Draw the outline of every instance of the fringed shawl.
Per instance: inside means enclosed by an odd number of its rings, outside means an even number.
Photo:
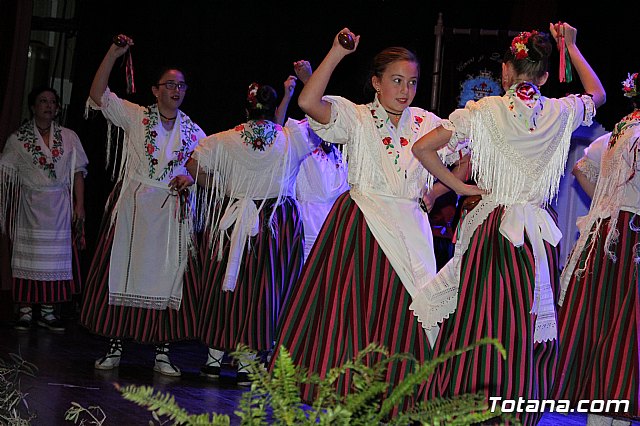
[[[110,218],[111,225],[115,227],[109,274],[110,304],[161,310],[168,308],[180,309],[183,276],[187,266],[187,257],[195,255],[193,235],[194,220],[191,197],[178,196],[169,190],[168,184],[175,176],[188,174],[185,164],[199,139],[206,135],[183,111],[179,111],[173,130],[165,131],[160,121],[157,104],[143,107],[119,98],[107,89],[103,95],[100,107],[89,98],[87,108],[100,110],[108,121],[107,152],[107,165],[114,149],[114,175],[121,184],[121,189]],[[115,144],[112,140],[112,124],[117,127],[118,137]]]
[[[535,98],[531,103],[525,103],[511,92],[503,97],[487,97],[476,102],[470,101],[464,110],[456,110],[442,125],[453,132],[451,144],[468,137],[471,151],[472,175],[479,187],[489,192],[462,223],[453,259],[443,268],[431,284],[441,294],[441,302],[429,321],[434,326],[456,310],[461,260],[475,231],[495,208],[501,205],[506,207],[500,230],[516,247],[524,244],[526,232],[532,245],[535,261],[535,276],[534,299],[531,312],[537,315],[534,339],[539,342],[557,338],[557,330],[552,290],[550,284],[550,274],[543,241],[556,245],[561,237],[560,231],[544,208],[556,196],[567,158],[572,131],[580,124],[590,124],[595,110],[591,99],[573,96],[559,99]]]
[[[216,261],[223,259],[224,240],[231,230],[227,267],[222,288],[226,291],[234,291],[245,247],[250,250],[250,237],[260,232],[276,232],[274,225],[275,207],[270,216],[267,230],[259,229],[258,216],[267,199],[276,198],[276,206],[281,204],[283,197],[295,197],[295,180],[302,160],[314,147],[309,139],[307,124],[290,119],[284,128],[269,121],[250,121],[227,131],[212,135],[202,140],[192,155],[199,167],[206,173],[209,180],[205,185],[198,205],[202,207],[198,214],[198,222],[210,230],[208,243],[213,247],[217,243],[219,248]],[[225,199],[230,199],[226,209],[222,209]]]
[[[637,204],[640,187],[639,159],[640,151],[640,111],[636,110],[624,118],[616,126],[602,154],[594,194],[588,214],[578,219],[577,223],[580,235],[567,264],[561,275],[561,292],[559,304],[562,305],[572,274],[579,276],[585,272],[584,266],[578,269],[577,265],[585,250],[587,250],[587,259],[592,256],[603,221],[609,217],[609,221],[604,246],[605,253],[613,262],[617,261],[614,251],[614,246],[618,243],[619,235],[617,228],[618,214],[623,209],[636,213],[640,213],[640,205]],[[633,255],[635,263],[640,263],[640,248],[635,246]],[[630,222],[629,226],[633,229],[634,225]],[[584,265],[589,264],[585,260]],[[601,142],[597,139],[595,143]]]
[[[0,159],[0,227],[3,233],[7,233],[13,242],[12,271],[13,277],[43,281],[72,280],[71,260],[71,231],[70,227],[73,209],[73,186],[75,173],[82,172],[85,176],[88,161],[78,137],[72,130],[63,127],[52,121],[49,148],[37,130],[34,121],[30,120],[21,126],[8,140]]]

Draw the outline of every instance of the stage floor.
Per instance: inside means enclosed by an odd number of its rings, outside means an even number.
[[[184,372],[181,378],[170,378],[153,372],[154,351],[152,346],[125,342],[123,355],[120,367],[110,371],[100,371],[93,368],[93,361],[104,354],[108,340],[89,333],[72,319],[66,318],[67,331],[60,333],[54,333],[36,326],[28,331],[15,331],[10,322],[0,322],[0,357],[7,359],[9,353],[20,353],[24,359],[36,365],[40,369],[36,378],[25,378],[22,383],[22,390],[29,393],[27,400],[38,416],[31,424],[51,426],[73,424],[64,420],[64,414],[74,401],[85,407],[99,405],[106,414],[105,425],[148,425],[152,415],[145,409],[123,399],[114,387],[114,383],[152,386],[158,390],[170,392],[181,406],[192,414],[215,411],[220,414],[229,414],[232,424],[240,424],[233,412],[245,388],[235,385],[230,374],[226,380],[211,381],[199,375],[199,369],[206,358],[206,348],[198,342],[179,342],[171,345],[171,359]],[[576,413],[569,415],[546,413],[539,424],[543,426],[561,425],[576,426],[586,425],[586,415]]]

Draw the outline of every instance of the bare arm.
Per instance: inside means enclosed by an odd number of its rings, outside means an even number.
[[[474,185],[467,185],[458,177],[451,172],[441,161],[437,153],[438,150],[448,142],[452,134],[452,132],[443,128],[441,125],[434,129],[419,139],[412,147],[412,152],[425,168],[443,184],[460,195],[481,195],[485,193]]]
[[[352,50],[348,50],[341,46],[336,35],[330,50],[320,65],[310,77],[299,96],[298,103],[301,109],[308,115],[315,120],[323,124],[327,124],[331,117],[331,107],[329,103],[322,100],[322,99],[331,76],[336,67],[345,56],[355,51],[359,43],[360,37],[355,35],[346,28],[340,32],[346,32],[351,34],[355,42],[355,48]]]
[[[306,84],[311,76],[313,71],[309,61],[303,60],[298,61],[294,62],[294,71],[299,80],[304,84]]]
[[[424,194],[423,199],[428,211],[431,211],[436,200],[441,196],[446,194],[452,190],[439,181],[437,181],[428,193]],[[451,170],[454,176],[455,176],[464,182],[468,180],[469,174],[469,155],[467,154],[460,159]]]
[[[566,23],[550,24],[550,31],[557,43],[559,32],[564,32],[565,40],[565,44],[572,63],[577,73],[586,92],[592,95],[594,103],[598,107],[604,104],[606,100],[606,93],[597,75],[581,53],[576,44],[576,40],[577,30],[573,27]]]
[[[283,125],[286,119],[286,115],[289,104],[295,90],[296,84],[296,77],[290,75],[284,83],[284,92],[283,97],[279,105],[276,110],[275,118],[277,124]]]
[[[73,220],[85,220],[84,197],[84,193],[85,185],[83,172],[76,172],[74,175],[74,182],[73,187],[75,204],[74,205]]]
[[[125,39],[128,44],[123,47],[119,47],[114,44],[111,45],[100,65],[94,77],[90,90],[90,97],[97,105],[101,106],[101,99],[108,85],[109,76],[117,58],[123,55],[128,50],[129,46],[133,45],[133,40],[126,36],[120,34],[120,37]]]
[[[212,180],[197,163],[192,157],[187,162],[185,166],[189,173],[196,183],[202,187],[211,186],[212,184]]]
[[[587,195],[592,199],[595,191],[596,183],[590,181],[585,173],[584,173],[578,168],[576,163],[572,169],[572,173],[575,177],[578,182]]]

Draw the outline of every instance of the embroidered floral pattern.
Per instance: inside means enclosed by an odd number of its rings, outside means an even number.
[[[282,131],[282,126],[279,125],[266,120],[259,120],[255,121],[251,121],[245,124],[234,127],[236,131],[241,133],[241,136],[245,144],[252,147],[254,151],[257,150],[264,151],[266,147],[272,145],[278,133]]]
[[[51,162],[42,149],[37,143],[38,140],[33,128],[33,122],[29,121],[19,128],[17,134],[17,138],[22,143],[25,150],[31,154],[34,165],[39,165],[43,170],[47,172],[49,178],[56,179],[55,164],[64,152],[62,145],[61,128],[56,123],[52,123],[53,133],[53,143],[50,150],[51,154]]]
[[[635,110],[626,116],[614,126],[608,145],[608,149],[611,149],[625,132],[626,130],[639,124],[640,124],[640,110]]]
[[[512,85],[507,92],[506,95],[509,99],[509,104],[508,108],[512,112],[514,117],[523,121],[529,132],[534,132],[537,126],[536,119],[542,109],[542,103],[539,101],[541,96],[538,87],[531,83],[527,82],[523,82]],[[517,109],[516,102],[516,98],[522,101],[523,104],[528,108],[534,110],[532,114],[524,114]]]
[[[155,129],[158,123],[158,114],[157,105],[152,105],[145,110],[142,124],[145,125],[145,155],[148,161],[149,171],[149,178],[160,181],[164,180],[167,176],[173,177],[173,172],[175,168],[185,163],[188,159],[192,150],[191,147],[197,140],[197,134],[198,128],[186,115],[180,114],[181,118],[180,122],[181,144],[180,148],[172,152],[174,157],[167,164],[156,177],[156,167],[158,163],[157,157],[159,149],[156,140],[158,134]]]
[[[399,136],[398,141],[395,142],[390,130],[387,126],[391,126],[389,118],[385,120],[380,117],[380,112],[383,108],[376,99],[369,105],[369,109],[374,120],[374,123],[380,134],[382,144],[383,144],[387,153],[390,157],[396,167],[396,172],[406,174],[399,165],[401,153],[400,149],[402,149],[409,146],[409,141],[415,138],[419,131],[424,118],[417,115],[413,116],[413,121],[411,127],[412,138],[405,134],[405,136]],[[402,129],[398,128],[396,132],[401,133]]]

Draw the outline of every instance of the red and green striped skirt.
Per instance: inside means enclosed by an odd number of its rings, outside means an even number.
[[[434,350],[434,358],[450,351],[464,347],[484,337],[497,338],[505,348],[507,356],[506,362],[492,346],[479,347],[441,364],[424,387],[424,398],[447,397],[468,393],[484,393],[487,397],[496,396],[505,399],[549,399],[557,357],[557,344],[555,340],[542,343],[534,343],[535,315],[529,313],[533,303],[535,273],[533,252],[528,237],[522,247],[516,247],[500,233],[499,229],[504,211],[504,207],[497,207],[475,231],[461,263],[461,280],[456,311],[443,322]],[[557,262],[559,249],[545,242],[546,255],[548,260],[552,287],[557,295],[559,279]],[[542,415],[537,413],[526,413],[517,415],[523,424],[536,424]]]
[[[277,340],[276,350],[282,345],[288,350],[295,364],[302,366],[324,378],[329,370],[351,360],[363,349],[372,342],[387,348],[390,353],[412,353],[420,363],[430,358],[431,352],[425,332],[409,308],[411,298],[370,230],[360,209],[347,192],[337,199],[318,236],[284,312]],[[403,361],[390,364],[385,379],[393,387],[405,378],[415,367],[412,361]],[[346,396],[352,385],[352,375],[348,373],[336,382],[337,391]],[[305,401],[312,402],[316,391],[313,385],[303,385],[302,396]],[[411,397],[404,404],[412,404],[415,398]],[[379,359],[369,359],[375,363]]]
[[[304,244],[302,219],[296,201],[289,197],[284,197],[280,205],[276,206],[276,199],[268,199],[259,214],[260,229],[257,235],[250,238],[250,249],[245,248],[236,284],[234,291],[222,291],[222,284],[227,265],[230,241],[225,237],[222,260],[217,261],[219,240],[212,246],[208,243],[208,234],[205,233],[201,248],[203,267],[202,283],[203,289],[200,305],[199,335],[202,341],[210,347],[225,351],[235,350],[240,343],[260,352],[272,350],[277,326],[284,305],[302,269]],[[269,220],[275,207],[275,212],[270,230]],[[221,208],[226,208],[228,199]],[[256,200],[256,205],[260,204],[262,200]]]
[[[640,233],[631,229],[631,220],[637,228],[640,224],[640,218],[627,211],[620,211],[617,223],[619,238],[613,249],[618,261],[614,262],[604,253],[604,244],[610,220],[606,218],[601,224],[590,258],[586,261],[590,239],[582,253],[577,267],[585,270],[581,276],[572,275],[563,305],[559,311],[560,351],[556,381],[554,385],[554,398],[571,400],[575,404],[582,399],[622,399],[630,401],[630,416],[640,416],[639,408],[640,364],[639,354],[638,323],[640,319],[640,305],[638,297],[638,284],[639,264],[634,262],[634,256],[638,256]]]
[[[109,305],[109,267],[115,229],[110,220],[114,203],[118,196],[120,185],[118,184],[109,197],[105,214],[102,221],[97,248],[88,274],[81,312],[81,324],[94,333],[111,338],[132,339],[141,343],[160,343],[197,338],[197,302],[199,295],[198,281],[200,269],[199,263],[195,257],[190,257],[183,279],[181,306],[179,310],[169,309],[159,310],[136,307]]]
[[[79,254],[75,243],[72,243],[72,267],[73,279],[69,280],[43,281],[26,279],[13,277],[12,282],[12,293],[14,302],[22,304],[49,304],[67,302],[72,300],[73,296],[79,294],[81,291],[82,276],[80,267]]]

